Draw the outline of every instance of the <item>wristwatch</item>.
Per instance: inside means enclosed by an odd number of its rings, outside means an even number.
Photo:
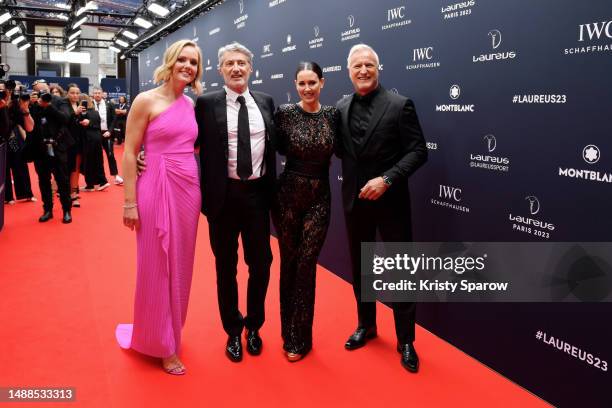
[[[383,181],[387,186],[391,186],[392,185],[392,181],[391,180],[387,175],[383,175],[382,177]]]

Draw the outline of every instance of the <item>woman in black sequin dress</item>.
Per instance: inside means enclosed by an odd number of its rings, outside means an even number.
[[[312,346],[312,334],[317,260],[329,226],[331,197],[328,176],[331,157],[334,151],[338,113],[335,107],[320,105],[319,96],[324,83],[321,69],[315,62],[301,62],[297,68],[295,84],[301,100],[298,104],[281,105],[274,116],[278,131],[278,152],[287,156],[285,168],[279,178],[277,201],[272,213],[273,221],[278,233],[281,261],[280,284],[281,322],[284,348],[289,361],[298,361],[309,352]]]

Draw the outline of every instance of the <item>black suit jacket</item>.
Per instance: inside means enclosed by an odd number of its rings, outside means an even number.
[[[351,136],[349,123],[351,106],[353,95],[341,99],[337,104],[342,119],[340,128],[338,144],[338,154],[342,160],[343,177],[342,190],[344,208],[347,213],[351,211],[362,187],[371,179],[380,176],[387,175],[393,183],[380,199],[391,202],[399,208],[409,208],[409,194],[407,178],[427,161],[427,148],[413,102],[409,99],[381,88],[380,92],[373,100],[374,110],[361,147],[357,148],[354,144]]]
[[[34,104],[29,108],[35,123],[33,131],[27,136],[26,141],[27,149],[26,160],[42,159],[46,157],[46,146],[43,141],[46,138],[52,138],[56,140],[55,152],[59,159],[65,161],[68,149],[74,145],[75,141],[72,135],[67,128],[70,118],[72,109],[66,99],[53,96],[52,101],[46,108],[41,108],[39,104]],[[45,118],[45,124],[42,123],[42,118]]]
[[[195,108],[196,120],[198,124],[198,139],[197,143],[200,147],[201,188],[202,192],[202,211],[209,219],[213,219],[221,212],[225,199],[228,174],[227,170],[228,162],[228,139],[226,93],[223,89],[218,91],[213,91],[201,96],[197,99]],[[268,198],[272,198],[274,182],[276,176],[275,157],[272,141],[276,138],[273,119],[274,105],[272,97],[260,92],[250,91],[262,115],[266,130],[266,139],[263,165],[265,170],[264,179],[267,184]]]

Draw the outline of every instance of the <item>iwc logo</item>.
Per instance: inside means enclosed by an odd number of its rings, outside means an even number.
[[[434,46],[430,46],[426,47],[417,48],[412,50],[412,64],[407,65],[405,69],[410,70],[436,68],[440,67],[440,62],[434,60]]]
[[[471,208],[459,204],[463,198],[463,193],[462,189],[457,187],[439,184],[438,197],[430,199],[431,204],[441,207],[445,207],[459,212],[469,213]]]
[[[386,18],[387,22],[382,26],[381,30],[385,30],[399,28],[404,27],[411,24],[411,20],[406,18],[405,14],[406,10],[406,6],[401,6],[386,10]]]

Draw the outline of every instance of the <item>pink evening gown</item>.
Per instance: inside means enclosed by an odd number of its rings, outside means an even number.
[[[201,194],[198,169],[194,153],[194,145],[198,132],[193,105],[187,96],[181,96],[163,112],[149,123],[144,136],[144,143],[147,168],[137,181],[137,206],[141,225],[137,233],[137,276],[133,324],[119,324],[116,330],[116,338],[121,348],[130,348],[147,355],[163,358],[179,353],[181,341],[181,330],[185,322],[191,285],[198,220],[201,207]]]

